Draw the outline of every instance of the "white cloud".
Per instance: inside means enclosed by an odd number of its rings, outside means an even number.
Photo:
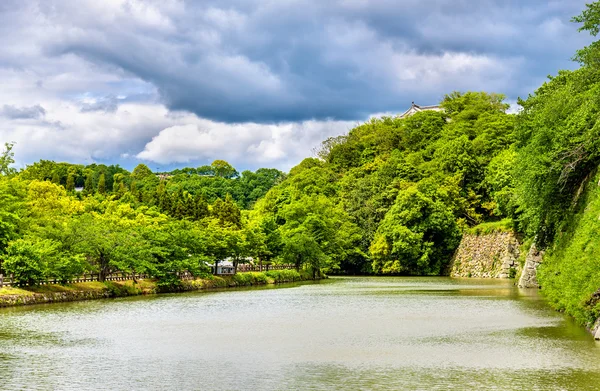
[[[160,131],[144,148],[136,157],[140,159],[162,164],[204,161],[210,162],[215,159],[225,159],[239,166],[249,167],[272,166],[287,170],[311,154],[311,150],[328,137],[346,133],[352,127],[352,123],[347,121],[307,121],[299,123],[263,124],[250,123],[240,124],[229,124],[216,122],[204,119],[188,117],[182,120],[190,123],[168,127]]]

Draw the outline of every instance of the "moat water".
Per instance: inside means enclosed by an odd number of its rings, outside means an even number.
[[[509,281],[437,278],[330,278],[322,282],[275,287],[165,295],[0,309],[0,390],[445,390],[596,390],[600,388],[600,344],[567,317],[550,309],[536,291],[520,291]]]

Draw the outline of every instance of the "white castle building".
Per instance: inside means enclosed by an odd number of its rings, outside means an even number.
[[[410,108],[402,114],[401,113],[400,118],[405,118],[415,114],[416,113],[423,111],[443,111],[443,109],[441,106],[437,105],[424,106],[420,106],[412,102],[412,104]]]

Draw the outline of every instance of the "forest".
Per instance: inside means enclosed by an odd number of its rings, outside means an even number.
[[[210,165],[155,174],[143,163],[130,172],[116,165],[91,164],[86,166],[42,160],[16,172],[11,143],[7,143],[0,159],[0,254],[2,273],[14,275],[17,284],[35,284],[51,278],[66,282],[83,273],[97,273],[102,277],[113,271],[145,273],[166,284],[176,284],[178,274],[184,271],[197,275],[208,272],[207,265],[224,260],[288,263],[319,273],[429,275],[443,274],[464,232],[481,224],[509,227],[525,239],[549,250],[540,278],[555,306],[586,319],[600,314],[600,304],[588,305],[586,312],[578,312],[581,305],[600,285],[599,259],[585,265],[586,290],[571,287],[568,295],[563,292],[573,279],[564,270],[579,257],[564,250],[572,244],[574,218],[588,206],[598,189],[586,190],[596,177],[600,156],[600,44],[598,40],[574,54],[580,67],[573,71],[560,71],[519,103],[520,111],[513,113],[502,94],[482,92],[451,92],[440,103],[443,111],[424,111],[405,118],[391,116],[371,119],[342,136],[326,139],[313,157],[307,158],[286,174],[274,169],[238,172],[229,163],[218,159]],[[585,31],[596,37],[600,27],[600,3],[595,2],[573,20]],[[598,219],[592,219],[584,249],[593,258],[600,251],[588,236],[598,232]]]

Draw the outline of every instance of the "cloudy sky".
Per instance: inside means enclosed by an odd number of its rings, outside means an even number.
[[[481,90],[505,93],[510,103],[528,94],[558,70],[577,66],[569,60],[575,50],[591,41],[569,19],[583,10],[586,0],[225,0],[214,1],[148,0],[0,0],[0,141],[16,141],[15,153],[19,167],[43,158],[87,164],[92,162],[117,163],[130,168],[143,161],[153,169],[203,165],[221,157],[240,170],[272,166],[286,171],[311,153],[311,149],[327,137],[344,133],[356,124],[378,113],[400,113],[412,103],[434,104],[451,91]]]

